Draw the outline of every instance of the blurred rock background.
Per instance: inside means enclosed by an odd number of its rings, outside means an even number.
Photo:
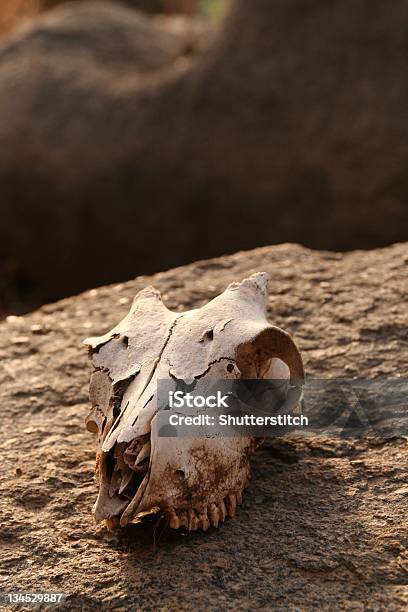
[[[215,23],[221,19],[226,10],[229,0],[120,0],[118,4],[123,4],[152,16],[161,29],[176,37],[170,59],[176,54],[193,53],[201,47],[207,45]],[[65,290],[62,286],[55,292],[50,286],[54,283],[49,282],[49,291],[45,286],[40,286],[37,280],[31,278],[31,274],[26,272],[25,267],[21,265],[18,253],[7,253],[0,258],[0,319],[11,313],[20,313],[28,311],[49,299],[54,299],[76,290],[75,283]],[[47,11],[62,5],[85,2],[83,0],[0,0],[0,41],[7,45],[7,38],[18,34],[19,29],[26,26],[30,27],[32,21]],[[121,263],[117,262],[118,279],[121,275]],[[7,233],[10,229],[5,226],[5,215],[3,214],[3,223]],[[99,285],[98,274],[93,282]],[[34,245],[40,251],[40,244]],[[80,280],[78,287],[84,287]]]
[[[211,256],[279,242],[297,242],[313,248],[332,250],[368,249],[408,239],[408,97],[406,65],[408,6],[404,0],[386,3],[381,0],[335,0],[329,5],[319,0],[234,0],[222,2],[191,0],[131,1],[120,3],[74,0],[46,10],[50,4],[6,0],[1,4],[0,93],[0,314],[24,312],[38,305],[98,285],[119,281]]]

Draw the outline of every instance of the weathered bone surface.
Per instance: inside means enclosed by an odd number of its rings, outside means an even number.
[[[249,457],[257,445],[252,438],[159,438],[157,430],[157,381],[173,378],[191,382],[195,379],[288,378],[297,384],[302,384],[304,379],[302,360],[296,345],[288,334],[266,321],[267,277],[266,273],[257,273],[239,283],[231,283],[223,293],[201,308],[182,313],[169,311],[163,303],[159,292],[152,287],[142,290],[135,298],[129,314],[106,335],[87,339],[94,368],[90,386],[91,411],[86,420],[88,430],[98,434],[99,440],[96,468],[100,490],[93,512],[97,521],[106,519],[108,524],[138,523],[148,514],[165,514],[172,528],[185,527],[189,530],[206,529],[211,525],[216,526],[228,516],[234,515],[249,477]]]

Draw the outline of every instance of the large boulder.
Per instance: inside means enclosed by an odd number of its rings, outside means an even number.
[[[146,259],[135,267],[135,246],[143,237],[135,231],[135,193],[128,192],[130,199],[117,207],[118,219],[110,219],[105,206],[112,212],[116,197],[121,198],[122,180],[126,183],[132,182],[133,169],[128,178],[117,176],[111,153],[122,159],[128,144],[121,140],[128,131],[133,133],[129,141],[136,145],[134,127],[145,124],[141,108],[134,113],[139,95],[146,112],[150,103],[149,90],[158,88],[167,73],[183,69],[211,38],[211,28],[200,20],[183,18],[149,18],[129,8],[105,2],[68,3],[41,16],[34,25],[29,24],[0,48],[0,243],[0,312],[21,310],[114,278],[130,277],[129,263],[133,270],[151,266],[150,258],[160,261],[153,253],[163,251],[156,246],[149,256],[145,245]],[[89,181],[92,174],[94,187],[104,192],[101,182],[106,182],[106,203],[99,206]],[[122,225],[126,232],[133,227],[129,248],[121,249],[118,230]],[[99,249],[91,235],[93,227],[104,241],[110,233],[110,246]],[[49,148],[44,141],[55,131],[54,144]],[[118,180],[114,196],[110,191],[111,179]],[[144,219],[139,228],[149,236],[149,230]],[[95,268],[97,259],[102,266],[99,272]],[[148,205],[143,217],[149,217]],[[109,260],[106,273],[102,271]],[[119,118],[121,126],[115,124]]]
[[[408,4],[403,0],[335,0],[328,5],[320,0],[237,0],[210,50],[191,62],[189,49],[174,54],[172,45],[135,12],[121,5],[74,3],[60,7],[8,42],[0,51],[0,176],[1,202],[0,255],[24,288],[46,300],[100,283],[128,278],[136,272],[149,272],[202,257],[280,241],[298,241],[309,246],[342,250],[388,244],[407,237],[408,217],[408,100],[406,82],[406,27]]]
[[[151,282],[162,291],[166,305],[176,310],[200,306],[231,283],[261,269],[270,274],[269,320],[293,333],[305,358],[307,378],[400,379],[407,371],[407,323],[405,299],[408,289],[406,244],[375,251],[340,254],[310,251],[294,244],[269,247],[194,264],[127,283],[98,289],[45,307],[26,317],[11,317],[0,325],[0,400],[3,407],[1,425],[1,488],[0,562],[6,574],[7,591],[66,593],[66,609],[211,610],[296,610],[407,610],[405,553],[407,442],[392,431],[382,438],[370,433],[359,440],[326,436],[288,436],[270,441],[254,459],[252,480],[236,517],[216,530],[186,535],[143,527],[132,527],[115,536],[92,524],[91,509],[96,490],[93,478],[95,443],[83,424],[88,410],[89,365],[82,337],[100,334],[111,328],[128,310],[134,293]]]

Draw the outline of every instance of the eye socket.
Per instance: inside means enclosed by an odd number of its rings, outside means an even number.
[[[231,363],[230,362],[227,366],[227,371],[230,373],[232,373],[234,369],[234,365]]]
[[[175,475],[180,476],[178,477],[184,478],[185,476],[185,472],[183,470],[179,469],[175,471]]]

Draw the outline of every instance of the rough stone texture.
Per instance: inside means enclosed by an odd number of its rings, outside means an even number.
[[[310,251],[295,245],[286,244],[201,262],[123,284],[89,291],[83,295],[46,306],[27,317],[11,318],[1,324],[0,359],[2,485],[0,539],[2,589],[65,591],[69,597],[69,609],[147,609],[376,610],[404,610],[407,604],[407,457],[405,440],[394,438],[381,441],[370,437],[358,442],[311,438],[306,441],[292,436],[268,443],[253,461],[253,477],[238,515],[217,530],[187,535],[155,531],[150,527],[133,527],[116,536],[92,524],[91,507],[97,490],[92,480],[95,445],[83,422],[88,410],[87,389],[90,371],[81,339],[107,331],[125,314],[136,291],[154,281],[170,308],[183,309],[199,306],[222,290],[229,282],[261,269],[270,273],[270,319],[293,333],[304,354],[308,376],[334,377],[343,375],[376,378],[383,375],[406,375],[408,363],[407,332],[408,250],[402,243],[382,250],[344,254]]]

